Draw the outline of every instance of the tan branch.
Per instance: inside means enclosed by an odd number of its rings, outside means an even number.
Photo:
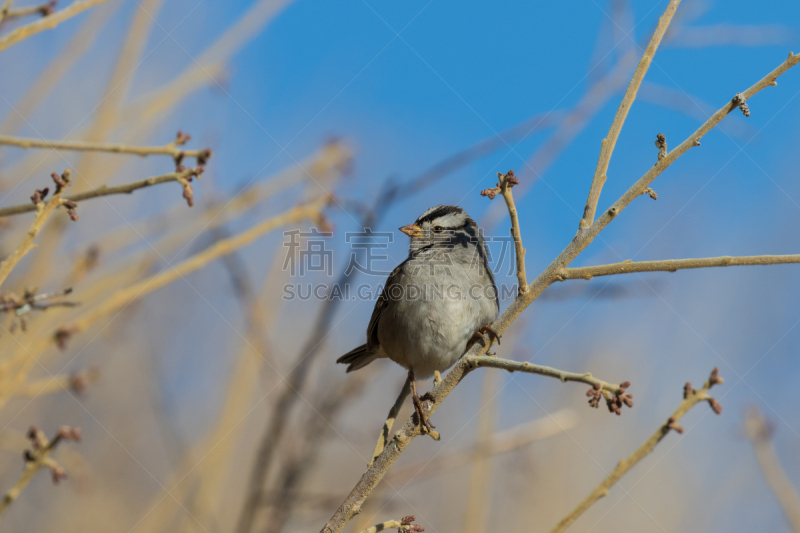
[[[636,98],[638,90],[673,17],[681,0],[671,0],[659,20],[651,39],[640,60],[621,102],[606,138],[602,140],[600,153],[583,216],[578,226],[582,229],[592,225],[602,189],[605,182],[612,154],[624,123],[631,107]]]
[[[6,35],[0,38],[0,51],[5,49],[33,35],[42,31],[52,29],[62,22],[96,5],[106,2],[107,0],[79,0],[74,2],[68,7],[27,25],[17,28]]]
[[[497,187],[481,191],[481,195],[493,199],[498,193],[502,195],[506,203],[512,225],[510,231],[514,241],[516,262],[516,269],[518,280],[518,293],[522,294],[528,291],[526,274],[525,261],[524,259],[526,251],[522,244],[518,215],[512,192],[512,188],[520,183],[513,170],[509,170],[507,174],[497,173],[498,180]]]
[[[678,270],[717,267],[788,264],[800,263],[800,253],[791,255],[777,255],[743,256],[736,257],[726,256],[706,258],[697,258],[633,262],[629,260],[617,263],[585,267],[567,268],[561,269],[560,280],[577,279],[590,279],[594,277],[641,272],[654,272],[658,271],[673,272]]]
[[[5,281],[12,270],[27,253],[36,246],[33,242],[45,224],[48,218],[55,208],[62,204],[61,196],[69,183],[70,170],[66,169],[61,178],[63,186],[57,185],[54,193],[48,202],[40,201],[31,206],[37,211],[35,219],[22,241],[6,260],[0,263],[0,286]]]
[[[384,522],[362,530],[360,533],[377,533],[389,529],[395,529],[399,532],[423,532],[425,529],[418,525],[411,523],[416,520],[414,516],[408,516],[398,520],[393,520]]]
[[[405,400],[408,396],[410,392],[410,379],[407,378],[394,404],[390,410],[372,454],[372,458],[367,467],[371,466],[371,465],[384,449],[388,441],[391,430],[401,408]]]
[[[797,489],[792,483],[781,465],[775,449],[771,441],[773,430],[757,409],[753,408],[746,413],[745,424],[745,432],[753,443],[757,460],[768,483],[795,533],[800,533],[800,494]]]
[[[138,181],[116,186],[108,186],[104,185],[92,190],[72,195],[67,200],[78,202],[99,197],[120,194],[130,194],[137,190],[164,183],[171,182],[180,182],[196,175],[199,169],[186,169],[180,172],[175,172],[159,176],[155,176]],[[28,212],[35,211],[37,207],[32,204],[23,204],[0,209],[0,217],[10,216]]]
[[[718,369],[715,368],[708,379],[700,390],[693,389],[688,381],[684,388],[684,398],[680,405],[666,421],[635,451],[627,458],[619,462],[612,472],[605,479],[553,529],[551,533],[562,532],[598,500],[607,495],[611,487],[636,464],[653,451],[656,445],[672,430],[682,434],[684,429],[677,423],[687,412],[699,402],[706,401],[710,404],[715,413],[719,414],[722,408],[717,401],[708,395],[708,390],[716,384],[720,384],[724,381],[718,375]]]
[[[0,10],[0,21],[23,17],[33,15],[39,15],[43,17],[51,15],[57,2],[55,0],[51,0],[38,5],[14,9],[7,9]]]
[[[108,152],[112,153],[137,155],[143,157],[151,155],[166,155],[175,158],[183,157],[192,158],[200,158],[206,161],[211,155],[211,151],[207,149],[199,150],[183,150],[180,144],[174,142],[161,146],[133,146],[122,144],[114,144],[98,142],[78,141],[58,141],[7,136],[0,136],[0,145],[12,146],[25,149],[35,148],[74,151]]]
[[[50,456],[55,447],[63,440],[80,441],[80,430],[66,427],[60,429],[53,439],[49,440],[38,430],[32,427],[28,435],[33,444],[34,449],[26,452],[26,462],[23,472],[17,481],[4,495],[0,503],[0,515],[2,515],[15,500],[37,472],[43,467],[48,467],[52,470],[54,484],[66,476],[66,472],[53,462]]]
[[[606,391],[614,395],[625,389],[626,387],[609,383],[595,378],[589,373],[576,373],[559,370],[548,366],[536,365],[531,363],[493,357],[467,355],[464,358],[465,363],[469,366],[470,370],[481,367],[496,368],[506,370],[510,372],[521,372],[541,375],[558,379],[563,382],[580,382],[595,387],[599,386],[601,390]]]
[[[264,234],[285,224],[306,219],[310,219],[319,223],[322,219],[322,210],[330,201],[330,196],[326,195],[311,203],[295,207],[281,214],[264,221],[239,234],[222,240],[178,264],[154,275],[117,291],[104,301],[72,323],[59,328],[54,335],[56,342],[63,346],[71,335],[83,331],[100,318],[120,309],[134,301],[143,297],[207,265],[213,261],[251,243]]]
[[[12,5],[14,0],[4,0],[2,7],[0,9],[0,23],[6,18],[8,18],[9,13],[11,10]]]

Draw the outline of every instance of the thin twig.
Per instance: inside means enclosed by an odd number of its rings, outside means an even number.
[[[264,234],[280,226],[305,219],[321,222],[322,210],[331,200],[330,195],[324,195],[314,202],[292,208],[283,213],[262,222],[237,235],[220,241],[180,263],[114,293],[103,302],[70,324],[63,326],[56,331],[53,337],[59,345],[63,345],[74,334],[83,331],[100,318],[166,285],[205,266],[215,260],[251,243]]]
[[[61,196],[69,183],[70,169],[65,170],[60,179],[64,185],[58,185],[58,181],[53,195],[46,203],[41,199],[32,206],[37,212],[35,219],[22,241],[6,260],[0,263],[0,286],[4,282],[12,270],[27,253],[35,246],[33,242],[55,208],[62,204]]]
[[[414,516],[408,516],[398,520],[393,520],[384,522],[362,530],[360,533],[376,533],[390,529],[395,529],[399,532],[424,532],[424,527],[411,523],[416,520]]]
[[[384,449],[389,438],[389,434],[398,415],[398,414],[410,392],[410,385],[411,381],[407,378],[395,402],[391,408],[388,415],[375,446],[372,454],[372,458],[368,464],[369,468]]]
[[[63,440],[80,441],[80,430],[67,427],[61,428],[53,439],[49,440],[38,430],[32,427],[28,435],[33,444],[34,449],[26,452],[26,461],[24,470],[17,482],[7,491],[0,502],[0,515],[2,515],[15,500],[37,472],[43,467],[48,467],[52,470],[54,484],[66,475],[66,472],[50,459],[51,451]]]
[[[103,185],[94,189],[73,195],[66,199],[77,202],[100,197],[119,194],[130,194],[137,190],[164,183],[171,182],[179,182],[193,176],[197,175],[198,169],[191,168],[185,170],[148,178],[138,181],[116,186],[109,186]],[[22,204],[0,209],[0,217],[11,216],[37,210],[34,204]]]
[[[687,412],[699,402],[708,401],[715,413],[719,414],[721,410],[719,403],[708,395],[708,390],[716,384],[720,384],[724,381],[718,375],[718,370],[715,368],[700,390],[695,389],[687,382],[684,388],[684,398],[680,405],[666,421],[635,451],[627,458],[619,462],[612,472],[549,533],[561,533],[598,500],[607,495],[610,488],[626,473],[635,465],[650,453],[661,440],[672,430],[682,434],[684,429],[677,423]]]
[[[4,0],[2,8],[0,8],[0,22],[1,22],[6,18],[7,18],[12,6],[14,0]]]
[[[0,38],[0,51],[5,49],[35,34],[45,30],[52,29],[62,22],[94,6],[109,1],[107,0],[79,0],[74,2],[67,8],[57,11],[53,14],[21,27],[17,28],[6,35]]]
[[[560,274],[560,280],[579,279],[591,279],[595,277],[642,272],[654,272],[658,271],[673,272],[678,270],[717,267],[763,265],[791,264],[800,263],[800,253],[791,255],[727,256],[704,258],[696,258],[664,260],[633,262],[629,260],[617,263],[584,267],[564,268]]]
[[[661,17],[648,45],[639,62],[618,109],[607,136],[602,142],[600,154],[592,182],[583,217],[579,225],[580,229],[586,228],[592,225],[602,189],[607,177],[607,173],[613,151],[629,111],[636,98],[638,90],[681,0],[671,0]]]
[[[745,418],[745,432],[754,445],[756,457],[766,480],[773,492],[794,532],[800,533],[800,493],[790,480],[780,462],[772,442],[773,428],[754,407],[748,411]]]
[[[199,150],[183,150],[178,143],[173,142],[163,146],[133,146],[122,144],[80,141],[57,141],[7,136],[0,136],[0,145],[12,146],[25,149],[36,148],[59,150],[105,152],[137,155],[143,157],[151,155],[165,155],[175,158],[180,157],[208,159],[211,155],[211,151],[207,149]]]
[[[39,5],[13,9],[4,10],[0,11],[0,21],[23,17],[33,15],[39,15],[43,17],[49,16],[54,12],[54,8],[57,2],[54,0],[50,0]]]
[[[481,191],[481,195],[493,199],[498,192],[502,195],[506,203],[512,225],[510,229],[511,235],[514,241],[516,261],[516,271],[518,279],[518,293],[523,295],[527,290],[527,283],[525,263],[525,255],[526,251],[522,244],[518,215],[512,192],[512,188],[520,183],[513,170],[509,170],[506,174],[497,173],[498,181],[496,188]]]

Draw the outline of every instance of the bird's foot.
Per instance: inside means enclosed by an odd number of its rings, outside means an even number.
[[[440,435],[434,429],[435,427],[425,413],[422,404],[423,400],[432,399],[427,396],[431,393],[427,393],[421,398],[415,395],[412,398],[419,423],[421,434],[428,434],[435,440],[440,440]]]
[[[486,334],[489,336],[489,344],[488,348],[491,348],[492,344],[496,341],[498,345],[500,344],[501,334],[494,329],[491,324],[487,324],[479,329],[474,335],[474,341],[481,340],[483,343],[483,335]],[[487,349],[487,355],[493,355],[495,354],[488,353]]]
[[[420,434],[428,434],[435,440],[440,440],[440,435],[434,430],[435,426],[433,426],[429,419],[425,414],[421,399],[417,394],[413,371],[409,370],[409,378],[411,387],[412,399],[420,428]],[[430,393],[426,393],[423,397],[424,400],[433,399],[433,397],[428,397]]]

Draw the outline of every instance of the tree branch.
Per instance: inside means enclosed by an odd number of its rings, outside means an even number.
[[[69,184],[70,170],[66,169],[60,178],[53,172],[53,178],[56,183],[55,191],[50,200],[45,203],[42,198],[46,195],[47,188],[43,191],[37,191],[31,199],[36,203],[31,205],[37,212],[35,219],[22,241],[6,260],[0,263],[0,286],[4,282],[12,270],[27,253],[36,246],[33,242],[55,208],[62,204],[61,196],[66,188]]]
[[[170,156],[174,159],[186,157],[191,158],[200,158],[202,164],[211,157],[211,149],[193,150],[183,150],[180,146],[188,140],[188,136],[179,135],[177,141],[161,146],[131,146],[131,145],[81,141],[58,141],[7,136],[0,136],[0,145],[12,146],[25,149],[37,148],[46,149],[74,151],[108,152],[112,153],[137,155],[141,157],[146,157],[150,155],[165,155]]]
[[[665,12],[661,16],[649,43],[642,56],[636,68],[610,128],[608,136],[602,141],[600,154],[592,182],[583,217],[578,225],[581,230],[592,225],[602,189],[606,179],[611,157],[622,128],[631,107],[636,98],[638,90],[673,17],[681,0],[670,0]]]
[[[390,432],[402,406],[409,394],[411,381],[407,378],[395,402],[390,410],[379,437],[372,454],[372,458],[368,465],[370,467],[383,450],[388,442]]]
[[[521,294],[527,291],[527,283],[525,263],[524,259],[526,251],[522,244],[518,214],[513,197],[512,190],[514,186],[519,184],[519,180],[516,178],[513,170],[509,170],[507,174],[498,173],[498,185],[494,188],[481,191],[481,196],[486,196],[492,199],[499,193],[502,195],[506,203],[512,225],[510,230],[515,246],[516,268],[518,280],[518,293]]]
[[[79,0],[74,2],[68,7],[27,25],[17,28],[6,35],[0,38],[0,51],[5,49],[35,34],[45,30],[52,29],[62,22],[96,5],[106,2],[107,0]]]
[[[103,302],[70,324],[58,328],[52,337],[62,347],[73,334],[83,331],[100,318],[182,277],[203,267],[221,257],[249,244],[262,235],[285,224],[305,219],[310,219],[318,222],[322,222],[322,210],[331,200],[330,195],[323,195],[314,202],[292,208],[283,213],[262,222],[236,235],[219,241],[210,247],[172,267],[115,292]]]
[[[10,9],[11,2],[8,2],[10,8],[6,9],[0,10],[0,21],[23,17],[31,15],[40,15],[43,17],[49,16],[54,12],[54,8],[57,3],[56,0],[51,0],[38,5],[14,9]]]
[[[393,520],[374,525],[361,531],[360,533],[377,533],[389,529],[395,529],[399,532],[425,532],[424,527],[412,523],[416,520],[414,516],[408,516],[398,520]]]
[[[754,407],[745,416],[745,432],[754,445],[756,457],[766,480],[784,512],[794,532],[800,533],[800,494],[788,477],[780,462],[771,440],[774,429],[761,415]]]
[[[181,171],[148,178],[138,181],[116,186],[109,186],[103,185],[94,189],[70,196],[67,200],[78,202],[99,197],[120,194],[130,194],[137,190],[164,183],[171,182],[178,182],[185,187],[182,182],[199,175],[202,169],[200,168],[189,168]],[[32,204],[23,204],[0,209],[0,217],[11,216],[37,210],[36,206]]]
[[[590,280],[594,277],[641,272],[654,272],[658,271],[673,272],[678,270],[717,267],[788,264],[800,263],[800,254],[787,255],[737,256],[739,257],[726,256],[706,258],[697,258],[633,262],[629,260],[617,263],[602,265],[562,269],[559,280],[580,279]]]
[[[80,441],[80,430],[67,427],[61,428],[52,440],[48,440],[42,432],[33,427],[29,430],[28,437],[33,445],[33,450],[26,451],[25,459],[26,463],[22,474],[15,484],[7,491],[0,502],[0,515],[2,515],[15,500],[41,467],[48,467],[52,470],[54,484],[66,476],[66,472],[50,458],[51,451],[63,440]]]
[[[610,488],[626,473],[635,465],[650,453],[671,429],[682,434],[684,430],[677,422],[694,406],[701,401],[708,401],[715,413],[719,414],[722,408],[717,401],[708,395],[709,389],[716,384],[720,384],[724,381],[718,375],[718,369],[715,368],[708,379],[700,390],[693,389],[688,381],[684,388],[684,398],[680,405],[666,421],[635,451],[627,458],[619,462],[613,471],[579,504],[550,532],[559,533],[563,531],[570,525],[598,500],[607,495]]]

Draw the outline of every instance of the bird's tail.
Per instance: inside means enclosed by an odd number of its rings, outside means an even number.
[[[364,344],[350,351],[337,359],[337,363],[347,364],[348,366],[346,371],[349,372],[362,368],[378,358],[378,355],[374,352],[369,352],[365,343]]]

